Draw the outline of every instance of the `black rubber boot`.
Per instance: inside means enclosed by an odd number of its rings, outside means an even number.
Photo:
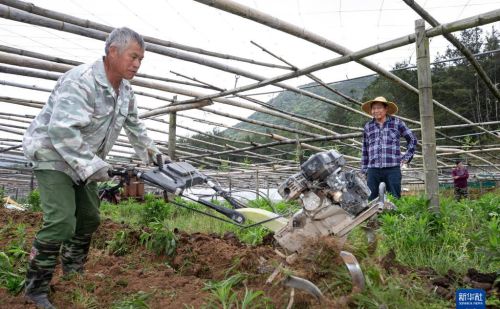
[[[73,236],[70,240],[63,242],[62,247],[61,254],[61,258],[64,277],[70,275],[74,273],[83,273],[84,269],[84,265],[86,261],[90,246],[92,234],[86,234],[82,235],[77,235]]]
[[[39,308],[50,309],[55,308],[48,299],[49,289],[49,285],[51,280],[57,263],[57,259],[62,241],[44,241],[35,239],[31,250],[25,284],[25,297]]]
[[[52,305],[48,298],[47,294],[39,294],[35,295],[26,295],[26,298],[31,302],[35,304],[37,308],[44,309],[56,309],[56,307]]]

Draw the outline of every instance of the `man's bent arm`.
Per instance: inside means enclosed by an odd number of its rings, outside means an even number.
[[[129,104],[133,104],[126,119],[124,124],[124,128],[129,140],[135,151],[139,157],[143,162],[148,163],[153,162],[154,158],[152,156],[160,152],[154,143],[152,139],[147,136],[147,131],[144,123],[139,120],[136,102],[134,96]]]

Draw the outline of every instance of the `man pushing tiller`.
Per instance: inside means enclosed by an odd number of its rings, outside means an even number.
[[[123,127],[137,155],[147,164],[161,157],[160,152],[146,132],[144,124],[139,121],[136,100],[129,81],[137,72],[144,56],[145,44],[143,39],[139,34],[128,28],[116,28],[108,37],[105,44],[105,56],[93,63],[81,65],[72,69],[59,78],[46,104],[40,113],[33,121],[24,136],[23,145],[25,155],[32,163],[38,182],[43,213],[43,226],[38,232],[32,246],[26,278],[25,296],[39,308],[54,308],[48,298],[49,286],[60,252],[64,276],[74,273],[82,273],[89,249],[92,236],[99,225],[99,201],[97,187],[97,182],[109,179],[108,172],[111,166],[104,161]]]

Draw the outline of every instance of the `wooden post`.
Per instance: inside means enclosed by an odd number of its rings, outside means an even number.
[[[257,169],[256,171],[256,199],[260,198],[259,197],[259,173]]]
[[[34,189],[34,174],[35,173],[31,172],[30,185],[30,191],[33,191]]]
[[[176,159],[176,112],[171,112],[169,115],[169,127],[168,148],[168,155],[170,156],[171,160],[175,161]],[[177,100],[177,96],[174,96],[174,104]]]
[[[422,128],[422,153],[425,160],[423,159],[425,183],[425,189],[426,195],[429,201],[429,209],[434,212],[439,212],[439,189],[436,150],[435,125],[434,120],[432,91],[432,87],[429,52],[429,41],[425,31],[425,21],[422,19],[415,21],[417,59],[418,79],[419,99],[420,117]]]

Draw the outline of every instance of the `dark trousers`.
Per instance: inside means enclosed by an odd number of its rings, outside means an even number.
[[[463,198],[468,198],[468,188],[466,187],[464,188],[456,187],[454,188],[455,198],[458,202],[459,201]]]
[[[369,168],[367,174],[367,184],[371,192],[369,199],[370,201],[378,197],[379,189],[379,184],[383,181],[386,185],[386,191],[392,194],[395,198],[400,198],[401,194],[401,178],[402,180],[401,170],[399,166],[383,168]]]
[[[86,184],[76,185],[69,176],[62,172],[51,170],[34,170],[38,181],[41,202],[41,206],[43,211],[43,225],[37,234],[37,238],[44,241],[63,241],[71,239],[75,234],[80,235],[91,234],[96,230],[100,223],[99,214],[99,200],[97,190],[97,183],[93,182]]]

